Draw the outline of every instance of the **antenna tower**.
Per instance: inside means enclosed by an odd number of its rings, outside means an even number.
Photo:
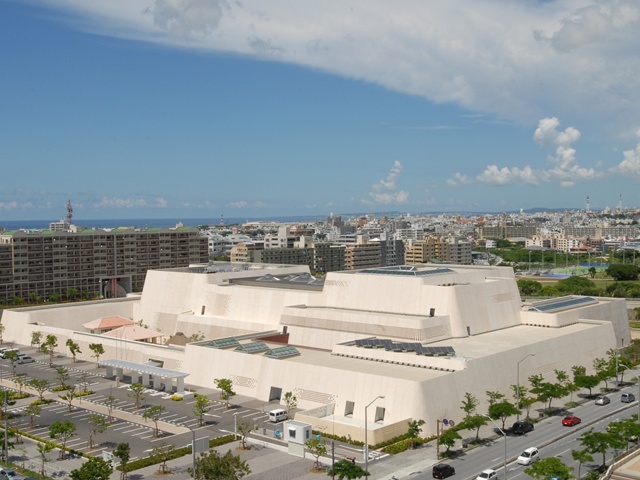
[[[224,227],[224,218],[223,214],[221,214],[220,221],[220,226],[223,227]]]
[[[589,213],[590,213],[590,199],[588,195],[587,194],[586,201],[586,212]]]
[[[73,212],[73,208],[70,200],[69,199],[66,206],[67,212],[66,217],[66,221],[70,224],[72,224]]]
[[[619,194],[619,200],[617,208],[617,211],[620,212],[622,211],[622,194]]]

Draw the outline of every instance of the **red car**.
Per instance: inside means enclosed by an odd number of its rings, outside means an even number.
[[[578,417],[573,415],[569,415],[565,417],[564,417],[562,421],[562,425],[565,426],[573,426],[578,424],[581,423],[581,419]]]

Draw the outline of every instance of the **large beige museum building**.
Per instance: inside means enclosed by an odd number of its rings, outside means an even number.
[[[218,263],[207,266],[148,271],[142,294],[120,299],[4,311],[5,339],[28,345],[33,331],[56,335],[60,346],[70,337],[79,344],[85,358],[90,359],[89,343],[102,342],[107,353],[101,359],[139,363],[154,361],[165,369],[186,373],[186,386],[215,388],[215,378],[232,378],[236,393],[276,405],[286,392],[293,392],[299,401],[295,419],[310,422],[316,430],[363,439],[366,405],[369,444],[406,432],[409,419],[425,419],[424,434],[434,434],[438,420],[462,420],[461,401],[467,391],[481,400],[479,411],[487,411],[486,391],[500,391],[509,398],[518,375],[524,386],[528,377],[537,373],[552,381],[555,369],[570,372],[573,365],[584,365],[590,372],[594,357],[607,357],[606,351],[631,342],[624,299],[567,297],[529,304],[521,301],[512,268],[429,264],[386,267],[328,273],[324,279],[312,278],[306,266]],[[164,336],[156,342],[127,339],[126,335],[107,336],[82,326],[98,318],[121,316]],[[183,346],[165,342],[179,331],[195,340]]]

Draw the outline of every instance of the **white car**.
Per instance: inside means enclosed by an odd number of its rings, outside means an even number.
[[[491,469],[487,469],[480,473],[476,478],[476,480],[497,480],[497,473],[496,471]]]
[[[537,448],[531,447],[522,452],[517,459],[517,463],[523,465],[529,465],[536,461],[540,459],[539,452]]]

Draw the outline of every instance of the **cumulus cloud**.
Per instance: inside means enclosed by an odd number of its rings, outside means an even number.
[[[231,202],[227,203],[227,207],[228,206],[231,208],[242,208],[246,207],[248,203],[245,201],[238,201],[234,202]]]
[[[112,197],[110,198],[105,196],[98,202],[92,204],[93,208],[125,208],[146,207],[148,204],[146,200],[141,198],[128,198]]]
[[[155,201],[156,203],[156,207],[163,208],[167,207],[168,203],[165,199],[161,197],[157,197]]]
[[[537,185],[543,182],[552,182],[564,187],[572,186],[579,181],[587,181],[599,178],[604,174],[592,168],[586,168],[579,165],[576,158],[576,149],[572,147],[573,143],[579,140],[581,135],[580,131],[573,127],[569,127],[564,130],[558,130],[560,123],[558,119],[554,117],[540,119],[533,137],[538,144],[545,147],[555,147],[554,153],[547,156],[548,168],[535,169],[528,165],[521,167],[515,166],[511,167],[505,166],[490,165],[472,180],[458,172],[446,184],[453,187],[463,183],[471,183],[475,182],[494,185],[526,184]]]
[[[400,204],[408,201],[409,193],[403,190],[399,190],[396,184],[397,179],[401,173],[403,168],[400,162],[396,160],[386,178],[381,180],[377,184],[372,185],[372,189],[369,193],[371,200],[363,200],[363,203],[388,205],[394,203]]]
[[[623,160],[617,165],[610,170],[613,172],[640,178],[640,142],[638,142],[635,148],[623,152]],[[640,137],[640,129],[636,132],[639,139]]]

